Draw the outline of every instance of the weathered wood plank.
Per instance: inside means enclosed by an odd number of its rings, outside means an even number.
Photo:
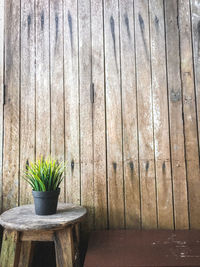
[[[169,106],[170,129],[171,145],[172,167],[173,183],[174,207],[175,225],[176,229],[181,229],[188,228],[188,214],[187,195],[186,172],[185,160],[184,141],[184,131],[183,127],[182,106],[182,91],[181,87],[180,66],[180,60],[179,56],[180,51],[179,46],[179,26],[177,23],[177,1],[165,1],[165,13],[166,33],[167,55],[167,64],[168,84]]]
[[[191,0],[190,1],[191,10],[192,28],[192,32],[193,50],[193,54],[194,74],[195,87],[196,99],[196,106],[197,116],[198,134],[198,140],[200,141],[200,74],[199,76],[200,70],[200,44],[199,46],[200,38],[200,12],[199,1]],[[199,143],[199,152],[200,150],[200,142]]]
[[[200,227],[200,211],[198,208],[200,205],[200,198],[199,194],[200,184],[199,175],[200,177],[199,160],[199,152],[198,145],[196,107],[194,82],[193,64],[192,51],[191,28],[190,17],[190,9],[189,0],[186,1],[180,0],[178,5],[179,15],[180,44],[181,71],[183,98],[184,125],[185,144],[186,155],[188,190],[189,203],[190,227],[196,229]]]
[[[153,116],[154,126],[155,159],[155,167],[157,190],[157,199],[158,221],[158,228],[171,229],[174,227],[173,216],[172,182],[171,171],[171,164],[170,149],[169,136],[168,103],[167,89],[166,66],[165,41],[163,2],[162,0],[154,0],[153,2],[149,0],[150,6],[150,25],[151,47],[151,55],[152,77]]]
[[[36,157],[38,158],[43,155],[44,156],[49,156],[50,152],[50,88],[49,81],[50,83],[49,70],[49,0],[36,0]]]
[[[80,133],[81,145],[80,149],[81,159],[81,205],[86,206],[88,211],[87,220],[84,226],[85,232],[86,232],[92,229],[94,224],[94,192],[93,188],[94,184],[93,161],[93,107],[91,101],[91,90],[92,78],[91,45],[91,37],[90,4],[90,0],[84,1],[79,1],[78,9],[79,19],[79,63],[80,95]]]
[[[0,266],[5,267],[17,267],[18,265],[20,253],[20,245],[21,245],[19,241],[19,232],[15,231],[4,230],[2,247],[1,250],[0,262]]]
[[[79,144],[79,93],[78,52],[78,36],[77,5],[77,1],[70,0],[64,0],[63,24],[64,28],[64,84],[65,106],[65,155],[67,163],[66,176],[66,192],[67,202],[71,202],[73,203],[80,204],[80,179]]]
[[[64,76],[63,69],[63,14],[62,12],[63,8],[62,1],[52,0],[54,1],[50,1],[50,62],[51,80],[50,84],[51,92],[51,154],[52,158],[56,159],[61,162],[65,160],[64,157],[64,101],[63,74]],[[64,202],[65,200],[65,178],[61,185],[61,189],[60,200]]]
[[[140,212],[140,187],[139,183],[138,160],[138,147],[137,124],[136,82],[135,63],[135,48],[134,27],[133,0],[126,0],[124,1],[119,1],[120,5],[120,24],[121,58],[122,96],[123,127],[123,140],[124,162],[125,201],[125,208],[126,228],[140,228],[141,221]]]
[[[19,265],[16,267],[30,267],[32,262],[34,249],[34,244],[35,246],[34,242],[30,241],[25,241],[27,242],[22,242],[21,245],[19,261]]]
[[[71,227],[68,227],[68,228],[55,232],[54,239],[56,254],[56,262],[58,267],[64,267],[62,266],[69,267],[73,267],[74,261],[74,255],[73,240],[72,231]]]
[[[119,29],[118,6],[118,1],[114,0],[104,1],[104,20],[105,30],[105,65],[106,87],[106,108],[107,130],[107,160],[108,182],[108,198],[109,220],[109,228],[124,228],[124,206],[123,183],[123,173],[122,150],[122,132],[121,109],[121,99],[120,76],[120,65],[119,42]]]
[[[104,76],[104,55],[103,32],[103,7],[101,1],[91,1],[91,18],[92,50],[92,78],[93,88],[94,92],[92,92],[94,97],[93,102],[93,124],[94,160],[94,197],[95,219],[95,229],[105,229],[107,226],[107,192],[106,169],[106,155],[105,132],[105,109]]]
[[[138,0],[134,1],[135,7],[135,29],[136,51],[137,94],[138,102],[138,116],[139,138],[139,151],[140,173],[141,195],[142,228],[157,228],[156,198],[155,181],[154,151],[153,130],[152,105],[151,79],[150,58],[150,51],[149,28],[148,5],[147,1],[141,0],[143,1]]]
[[[27,204],[33,202],[32,191],[30,186],[22,177],[25,170],[27,164],[35,159],[35,40],[34,9],[34,1],[28,0],[29,1],[23,0],[21,2],[21,108],[20,119],[21,123],[20,132],[20,204]]]
[[[12,1],[14,0],[9,0],[5,2],[5,10],[7,10],[5,16],[5,29],[6,33],[5,40],[5,82],[6,86],[5,93],[4,118],[4,146],[3,169],[3,209],[7,209],[17,205],[18,203],[19,169],[19,101],[20,91],[19,87],[20,71],[20,0]]]
[[[2,181],[3,155],[3,110],[4,89],[4,1],[1,1],[0,6],[0,48],[0,200],[0,208],[2,211]]]

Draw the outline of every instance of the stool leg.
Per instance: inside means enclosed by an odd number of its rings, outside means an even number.
[[[74,261],[74,248],[73,241],[72,228],[71,226],[64,229],[56,231],[54,235],[54,239],[56,255],[56,261],[57,267],[73,267]]]
[[[20,258],[18,267],[30,267],[32,262],[33,256],[34,244],[35,246],[34,242],[30,241],[24,241],[21,243]]]
[[[73,241],[74,239],[74,245],[75,261],[74,263],[75,267],[79,267],[80,265],[80,258],[79,249],[80,237],[80,233],[79,224],[77,224],[79,223],[75,224],[73,229],[74,231],[74,236]]]
[[[4,230],[2,246],[0,260],[0,266],[3,267],[16,267],[18,266],[20,251],[20,244],[21,244],[19,240],[19,232],[16,231]]]

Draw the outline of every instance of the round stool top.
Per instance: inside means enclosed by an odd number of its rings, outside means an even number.
[[[76,205],[67,203],[58,203],[57,214],[43,216],[37,215],[35,213],[34,205],[25,205],[14,208],[7,211],[3,213],[0,217],[0,224],[7,229],[11,229],[19,231],[34,230],[44,230],[56,228],[61,228],[66,226],[80,221],[86,214],[86,208]]]

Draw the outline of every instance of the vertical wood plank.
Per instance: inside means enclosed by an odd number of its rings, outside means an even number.
[[[109,228],[124,228],[124,206],[123,183],[123,174],[122,151],[122,131],[121,108],[120,73],[120,65],[119,42],[119,33],[118,0],[109,0],[104,2],[104,14],[105,36],[105,64],[106,86],[106,107],[107,129],[107,160],[108,182],[108,198],[109,220]]]
[[[93,106],[91,102],[91,86],[92,82],[91,41],[91,23],[90,4],[90,0],[84,1],[79,1],[78,5],[79,23],[79,68],[80,90],[80,132],[81,146],[80,150],[81,156],[81,204],[87,208],[87,218],[84,223],[86,232],[93,228],[94,222],[94,193],[93,188],[94,184],[93,161]]]
[[[150,25],[151,47],[151,55],[152,77],[153,110],[154,130],[155,154],[155,171],[156,175],[157,191],[158,222],[158,227],[166,229],[166,228],[171,229],[174,227],[173,218],[173,209],[172,188],[171,165],[170,149],[169,136],[168,103],[167,89],[166,66],[165,41],[164,16],[163,0],[154,0],[153,2],[149,0],[150,6]]]
[[[5,2],[5,8],[6,12],[5,17],[5,29],[6,33],[5,40],[5,82],[6,86],[5,93],[4,118],[4,141],[3,174],[3,208],[7,209],[17,205],[18,204],[19,168],[19,106],[20,86],[19,82],[20,76],[20,11],[20,1],[18,0],[15,1],[9,0]]]
[[[200,226],[200,211],[198,208],[200,205],[200,198],[199,194],[200,184],[199,175],[200,177],[199,160],[198,138],[197,133],[197,121],[195,105],[196,104],[195,97],[194,79],[193,68],[192,47],[191,32],[190,13],[190,9],[189,0],[186,1],[180,0],[178,5],[179,13],[179,19],[180,41],[180,46],[181,72],[183,95],[184,128],[186,156],[188,188],[189,206],[190,223],[190,227],[198,229]]]
[[[183,120],[182,113],[183,111],[182,106],[182,92],[181,85],[180,68],[180,64],[179,33],[179,27],[177,19],[177,1],[165,1],[165,14],[166,32],[167,54],[167,64],[168,84],[169,106],[170,127],[171,145],[172,167],[173,182],[174,194],[174,207],[175,225],[176,229],[183,229],[188,228],[188,215],[187,194],[186,171],[185,161],[184,138]]]
[[[27,164],[35,159],[35,32],[34,1],[28,0],[29,1],[23,0],[21,2],[21,102],[21,107],[20,118],[21,122],[20,141],[20,204],[27,204],[32,202],[32,191],[30,186],[27,182],[22,179],[23,173]]]
[[[3,155],[3,113],[4,109],[3,108],[4,90],[4,1],[1,1],[0,6],[0,48],[0,209],[2,209],[2,181]]]
[[[36,0],[36,154],[37,158],[44,156],[49,156],[50,152],[50,88],[49,84],[50,80],[49,75],[49,0]]]
[[[71,0],[64,0],[64,19],[63,17],[64,23],[64,83],[65,105],[65,155],[67,163],[66,176],[66,192],[67,202],[71,202],[76,204],[80,204],[80,175],[79,152],[79,84],[78,61],[78,36],[77,5],[77,1]]]
[[[123,140],[124,162],[124,169],[125,191],[125,208],[126,224],[126,228],[140,228],[141,221],[140,220],[140,193],[138,165],[138,147],[137,124],[137,110],[136,95],[135,52],[134,23],[134,18],[133,9],[134,1],[126,0],[124,1],[119,1],[120,5],[120,22],[121,60],[122,94],[122,101],[123,123]]]
[[[5,267],[17,267],[18,265],[20,254],[20,244],[21,244],[19,240],[19,232],[7,230],[5,230],[3,235],[3,239],[1,251],[0,262],[0,266]]]
[[[92,44],[92,80],[94,92],[93,114],[94,152],[94,197],[95,219],[95,229],[105,229],[107,226],[107,192],[106,169],[106,155],[105,132],[105,106],[104,83],[104,58],[103,25],[103,10],[102,1],[91,1],[91,22]]]
[[[64,161],[64,103],[63,80],[63,27],[63,8],[62,1],[52,0],[54,1],[50,1],[50,63],[51,81],[50,85],[51,89],[51,154],[52,158],[57,159],[59,162]],[[61,185],[61,193],[59,199],[63,201],[65,200],[65,181],[63,181]]]
[[[142,228],[156,228],[157,226],[156,192],[155,187],[155,177],[154,154],[153,128],[152,107],[151,77],[150,60],[151,60],[150,51],[149,28],[148,6],[148,2],[143,0],[134,1],[135,5],[135,29],[136,51],[136,61],[137,83],[138,112],[139,141],[139,150],[140,172],[141,196]]]
[[[193,55],[194,75],[195,86],[196,100],[196,106],[197,116],[198,134],[198,140],[200,140],[200,75],[199,76],[200,70],[200,12],[199,1],[194,0],[190,0],[191,13],[192,25],[192,31],[193,51]],[[200,150],[200,141],[199,142],[199,152]]]
[[[55,232],[54,239],[56,255],[56,261],[57,267],[64,267],[62,266],[69,267],[73,267],[74,261],[74,255],[73,240],[72,231],[71,227],[66,227],[68,228],[58,231]]]

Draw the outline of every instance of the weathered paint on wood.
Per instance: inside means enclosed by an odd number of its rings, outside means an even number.
[[[182,113],[183,112],[182,101],[181,75],[180,70],[179,30],[177,20],[178,13],[177,12],[177,1],[165,1],[166,34],[167,54],[167,65],[168,85],[169,107],[170,128],[171,150],[172,162],[172,166],[174,201],[175,228],[180,229],[188,228],[188,201],[187,190],[186,171],[185,158],[183,119],[184,120]]]
[[[3,110],[4,90],[4,1],[1,1],[0,4],[0,47],[0,200],[0,208],[2,211],[2,181],[3,155],[3,114],[4,108]]]
[[[94,157],[93,148],[93,107],[91,102],[92,70],[91,28],[90,0],[84,1],[79,1],[78,5],[79,23],[79,69],[80,91],[80,160],[81,164],[80,168],[81,180],[81,205],[85,206],[88,210],[87,219],[84,226],[86,232],[92,229],[94,225],[94,189],[93,191],[94,183],[94,178],[93,161]]]
[[[104,1],[104,17],[105,49],[105,68],[106,90],[106,102],[107,146],[107,155],[108,189],[108,198],[109,228],[124,228],[124,215],[123,172],[122,149],[122,131],[121,108],[121,80],[120,76],[121,68],[120,64],[119,37],[119,33],[118,0],[111,0],[107,1]]]
[[[50,50],[49,43],[49,0],[36,0],[36,157],[39,158],[42,156],[49,156],[50,152],[50,75],[49,71],[50,69],[49,48]]]
[[[21,92],[20,123],[21,121],[20,128],[20,204],[27,204],[33,202],[32,193],[32,189],[22,177],[27,165],[28,164],[35,159],[35,36],[34,38],[35,33],[34,2],[30,0],[29,1],[23,0],[21,2],[21,68]]]
[[[5,42],[5,87],[6,85],[4,100],[4,143],[3,162],[4,160],[3,169],[3,209],[7,209],[12,207],[18,205],[19,175],[19,131],[20,89],[20,0],[12,1],[14,0],[9,0],[5,2],[5,10],[7,10],[5,17],[5,29],[6,33]]]
[[[150,60],[151,55],[150,52],[149,27],[148,4],[144,1],[136,0],[138,1],[134,1],[135,9],[135,29],[136,51],[136,58],[137,90],[137,100],[139,139],[139,151],[140,173],[141,197],[141,203],[142,225],[143,228],[157,228],[157,217],[156,196],[155,177],[154,154],[153,126],[152,109],[151,75]]]
[[[141,223],[140,204],[140,190],[138,164],[138,139],[137,116],[137,101],[136,84],[135,61],[135,48],[134,25],[134,6],[133,8],[134,1],[125,0],[127,1],[119,1],[120,7],[120,23],[121,67],[122,91],[122,103],[123,125],[123,155],[124,165],[125,205],[125,214],[126,228],[140,228]]]
[[[91,84],[92,93],[91,98],[92,96],[93,120],[93,153],[94,175],[94,202],[95,216],[94,221],[95,225],[95,229],[107,229],[107,197],[106,162],[106,146],[105,119],[105,91],[104,84],[105,80],[104,73],[104,58],[103,17],[103,3],[100,1],[91,1],[91,18],[92,50],[92,86]]]
[[[53,159],[57,159],[59,162],[64,161],[64,107],[64,87],[63,83],[64,79],[63,64],[63,8],[62,1],[52,0],[54,1],[50,1],[50,73],[50,84],[51,106],[51,151],[51,155]],[[65,177],[61,185],[61,190],[60,201],[65,201]]]
[[[164,15],[163,8],[163,1],[159,0],[153,1],[155,2],[149,1],[150,25],[151,47],[151,58],[152,80],[152,96],[154,131],[154,137],[155,169],[156,177],[157,199],[158,225],[158,228],[171,229],[174,227],[173,218],[173,209],[171,169],[171,163],[170,150],[169,135],[168,112],[167,80],[166,73],[166,64],[165,41]]]
[[[64,50],[64,81],[65,113],[65,158],[67,163],[66,176],[66,196],[67,202],[71,202],[73,203],[80,204],[80,170],[79,129],[79,80],[78,76],[79,74],[78,69],[79,71],[78,62],[79,64],[78,55],[78,18],[77,1],[71,0],[65,0],[63,6],[63,14]]]

